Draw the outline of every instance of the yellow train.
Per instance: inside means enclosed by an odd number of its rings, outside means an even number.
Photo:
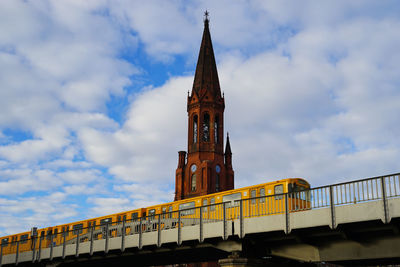
[[[207,221],[216,221],[224,218],[230,220],[242,217],[262,216],[290,212],[295,212],[311,208],[309,191],[310,187],[308,182],[300,178],[289,178],[272,182],[226,191],[138,209],[56,226],[49,227],[12,235],[1,237],[1,249],[2,255],[19,253],[35,249],[59,246],[79,242],[102,239],[107,237],[113,237],[163,229],[195,224],[200,220]]]

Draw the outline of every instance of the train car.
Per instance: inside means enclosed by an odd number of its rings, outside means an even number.
[[[267,183],[200,196],[138,209],[61,225],[54,226],[8,236],[1,237],[2,255],[32,250],[34,248],[56,246],[88,241],[92,238],[95,240],[120,236],[123,230],[126,235],[142,232],[157,231],[159,226],[162,230],[182,226],[198,224],[200,219],[205,223],[224,219],[231,220],[237,219],[241,216],[247,217],[261,216],[306,210],[311,208],[310,195],[309,191],[310,187],[308,182],[300,178],[289,178]]]

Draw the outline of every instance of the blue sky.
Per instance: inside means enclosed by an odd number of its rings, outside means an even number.
[[[210,27],[222,89],[226,99],[225,130],[230,132],[236,188],[287,177],[303,177],[316,186],[347,180],[399,172],[400,136],[400,5],[398,1],[163,1],[29,1],[3,0],[0,6],[0,235],[28,230],[34,226],[43,227],[173,200],[175,173],[179,150],[186,150],[187,127],[186,96],[191,87],[203,28],[203,13],[207,8],[210,13]]]

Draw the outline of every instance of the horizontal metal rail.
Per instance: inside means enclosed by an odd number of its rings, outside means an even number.
[[[161,247],[163,230],[177,229],[177,243],[181,245],[183,228],[188,226],[199,225],[199,241],[203,242],[205,234],[205,227],[208,223],[223,222],[223,238],[227,239],[232,233],[227,231],[228,221],[238,220],[240,228],[239,237],[244,237],[244,219],[248,218],[282,214],[286,216],[285,232],[290,232],[290,213],[314,209],[331,208],[331,227],[335,229],[335,209],[339,206],[371,201],[382,201],[382,208],[384,215],[384,222],[389,223],[388,199],[400,197],[400,173],[381,176],[325,186],[273,195],[261,196],[207,205],[143,217],[141,218],[108,223],[100,225],[57,233],[53,233],[39,238],[21,240],[1,243],[0,258],[0,267],[5,256],[9,254],[15,254],[15,263],[18,263],[19,254],[29,251],[33,253],[31,261],[42,260],[41,250],[50,248],[50,260],[54,259],[53,250],[57,247],[62,247],[62,257],[65,258],[65,249],[67,245],[75,244],[75,256],[80,256],[80,243],[90,242],[90,254],[93,254],[93,241],[104,239],[105,243],[104,251],[108,252],[110,239],[116,237],[122,237],[120,250],[125,251],[125,238],[131,235],[139,235],[139,240],[138,248],[142,249],[142,235],[147,232],[158,232],[155,244]]]

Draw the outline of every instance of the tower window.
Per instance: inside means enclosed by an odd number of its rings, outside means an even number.
[[[216,191],[218,192],[219,191],[220,183],[220,178],[219,174],[216,174]]]
[[[210,138],[210,130],[209,132],[210,124],[210,117],[208,113],[206,113],[204,114],[203,123],[203,141],[208,142],[209,142]]]
[[[194,192],[196,191],[196,174],[194,174],[192,175],[191,184],[191,191]]]
[[[193,119],[193,143],[197,143],[198,127],[198,117],[196,114]]]
[[[219,131],[219,117],[218,114],[215,118],[214,127],[214,137],[215,143],[219,143],[218,133]]]

